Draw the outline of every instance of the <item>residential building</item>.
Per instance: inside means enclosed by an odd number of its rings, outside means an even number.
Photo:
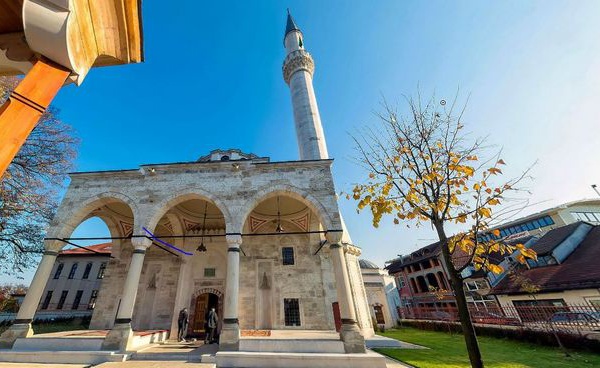
[[[410,318],[414,313],[410,308],[442,308],[455,306],[455,300],[447,281],[447,274],[442,264],[439,243],[435,242],[409,254],[390,261],[387,267],[388,272],[395,277],[400,294],[403,314]],[[485,240],[499,239],[508,244],[522,243],[527,247],[531,247],[549,232],[569,224],[586,221],[590,224],[600,224],[600,199],[585,199],[560,205],[503,224],[493,228],[486,234],[481,235]],[[505,271],[498,275],[488,272],[478,271],[469,266],[462,272],[467,300],[471,307],[476,310],[492,311],[498,309],[500,305],[492,290],[500,281],[505,279],[508,272],[514,266],[514,259],[509,255],[492,254],[490,257],[494,263],[499,264]],[[495,229],[499,230],[500,236],[495,236],[490,232]]]
[[[537,260],[528,260],[526,265],[513,264],[509,274],[500,280],[492,290],[502,307],[507,310],[524,306],[549,306],[558,307],[572,305],[593,307],[600,312],[600,268],[598,264],[600,257],[600,226],[584,222],[577,222],[551,230],[541,237],[530,246],[537,254]]]
[[[35,317],[37,319],[61,318],[91,316],[96,304],[97,297],[104,278],[106,269],[111,257],[112,243],[106,243],[89,246],[85,248],[75,248],[62,250],[57,257],[42,295]]]

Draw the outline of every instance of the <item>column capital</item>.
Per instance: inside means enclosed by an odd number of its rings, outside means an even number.
[[[147,238],[137,237],[135,238],[131,238],[131,242],[135,250],[144,250],[144,251],[152,245],[152,240]]]
[[[343,232],[341,231],[328,231],[325,235],[327,241],[333,245],[333,244],[337,244],[341,243]]]
[[[242,243],[242,238],[241,234],[230,234],[226,235],[226,241],[229,246],[233,246],[237,245],[239,247]]]
[[[58,252],[63,248],[64,244],[63,242],[56,240],[44,240],[44,245],[45,251],[54,252]]]

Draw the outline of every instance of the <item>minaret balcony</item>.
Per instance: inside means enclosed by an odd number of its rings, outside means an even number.
[[[305,70],[313,76],[315,66],[313,59],[309,53],[303,49],[299,49],[291,52],[288,54],[284,61],[282,69],[283,71],[283,76],[286,83],[289,84],[292,75],[299,70]]]

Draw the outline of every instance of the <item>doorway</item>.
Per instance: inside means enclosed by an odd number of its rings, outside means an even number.
[[[191,328],[190,335],[197,337],[203,337],[205,333],[205,325],[204,325],[208,311],[213,307],[218,311],[219,303],[219,299],[218,295],[211,293],[204,293],[199,295],[196,299],[195,304],[195,310],[192,322],[190,328]]]

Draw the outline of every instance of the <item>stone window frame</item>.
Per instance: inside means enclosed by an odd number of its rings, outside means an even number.
[[[280,265],[282,266],[289,267],[293,267],[297,265],[297,255],[296,246],[294,245],[281,245],[280,250],[280,254],[281,260]],[[291,248],[292,250],[293,263],[289,264],[285,264],[284,262],[283,249],[285,248]]]
[[[303,299],[300,294],[293,293],[291,294],[282,294],[280,301],[280,314],[279,319],[281,328],[286,329],[305,329],[306,322],[303,305]],[[300,320],[300,325],[296,326],[287,326],[285,323],[285,299],[297,299],[298,301],[299,316]]]

